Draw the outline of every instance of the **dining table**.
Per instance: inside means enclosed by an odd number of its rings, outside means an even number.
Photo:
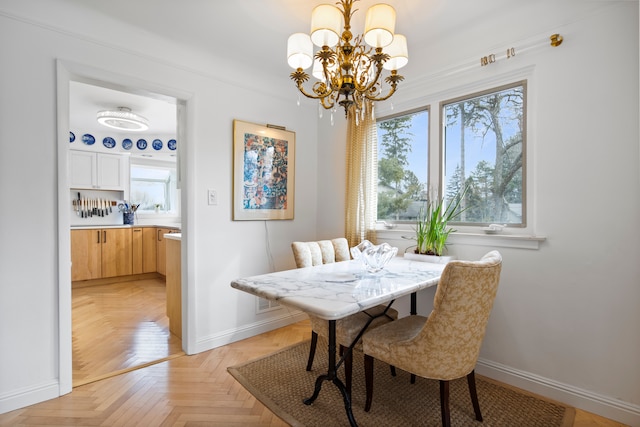
[[[341,391],[347,417],[351,426],[357,426],[351,407],[351,396],[337,373],[346,356],[347,352],[336,363],[336,321],[351,315],[382,304],[390,307],[397,298],[410,295],[411,301],[410,314],[417,314],[416,291],[437,285],[445,265],[406,259],[400,255],[391,259],[382,270],[374,273],[367,270],[361,260],[354,260],[323,264],[315,266],[281,271],[236,279],[231,282],[231,287],[268,300],[276,301],[285,306],[302,311],[328,321],[329,330],[328,343],[328,372],[319,376],[316,380],[313,393],[309,398],[303,399],[303,404],[311,405],[319,395],[322,385],[326,380],[331,382]],[[346,351],[352,351],[357,342],[366,331],[371,319]]]

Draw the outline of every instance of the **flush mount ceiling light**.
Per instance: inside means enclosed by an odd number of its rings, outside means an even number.
[[[130,131],[143,131],[149,129],[148,120],[144,117],[130,111],[131,109],[124,107],[118,107],[118,111],[110,110],[99,111],[97,114],[97,121],[101,124],[108,127],[121,130]]]
[[[343,9],[327,4],[317,6],[312,13],[310,34],[298,33],[291,35],[288,40],[287,53],[288,63],[295,71],[290,75],[300,92],[307,97],[319,100],[322,107],[334,111],[337,103],[343,107],[346,115],[351,110],[359,114],[364,107],[365,100],[382,101],[391,97],[396,90],[397,83],[404,79],[396,71],[408,63],[407,42],[405,37],[399,34],[394,34],[396,13],[392,7],[386,4],[376,4],[367,10],[364,34],[353,38],[350,21],[353,14],[352,6],[357,0],[340,0],[337,4],[341,5]],[[319,80],[312,84],[311,91],[304,90],[303,84],[311,77],[304,70],[314,65],[312,76]],[[384,67],[391,74],[384,79],[389,88],[385,95],[380,78]],[[313,45],[320,49],[313,55]]]

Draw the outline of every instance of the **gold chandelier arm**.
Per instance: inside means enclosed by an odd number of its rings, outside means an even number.
[[[405,80],[403,76],[397,74],[397,70],[392,70],[390,75],[385,80],[391,87],[389,91],[385,96],[381,96],[377,97],[374,95],[369,95],[369,92],[364,92],[364,96],[368,99],[372,101],[383,101],[391,97],[396,91],[398,82]]]
[[[332,93],[334,92],[332,88],[327,86],[324,82],[316,82],[312,88],[313,94],[306,91],[303,85],[309,78],[309,75],[301,69],[298,69],[290,75],[291,79],[295,81],[298,89],[304,96],[313,99],[318,99],[323,100],[328,97],[331,97]]]

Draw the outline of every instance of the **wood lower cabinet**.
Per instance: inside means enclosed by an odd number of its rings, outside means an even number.
[[[132,228],[111,228],[102,230],[102,235],[103,239],[102,246],[102,278],[128,275],[132,274]]]
[[[101,268],[102,264],[101,259],[101,230],[97,229],[89,229],[85,230],[71,230],[71,250],[72,272],[72,281],[88,280],[102,278],[102,273]]]
[[[156,228],[157,246],[157,264],[156,271],[161,274],[166,276],[166,241],[163,234],[167,234],[173,231],[171,228],[160,228]]]
[[[143,228],[132,228],[132,274],[139,274],[143,273],[143,254],[144,256],[143,247]]]
[[[128,275],[132,275],[132,228],[109,228],[102,229],[71,230],[71,237],[72,281],[86,280]]]
[[[181,310],[182,306],[181,297],[181,240],[169,239],[164,239],[166,243],[166,313],[169,320],[169,326],[170,332],[180,338],[182,337],[182,319]]]
[[[93,229],[75,229],[71,230],[72,281],[81,281],[150,273],[157,273],[167,276],[167,254],[165,234],[180,232],[176,228],[152,227],[120,227]]]
[[[153,273],[157,271],[157,240],[156,227],[146,227],[142,229],[142,273]]]

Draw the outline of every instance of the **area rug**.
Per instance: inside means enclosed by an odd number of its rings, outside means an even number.
[[[317,376],[326,372],[327,366],[326,343],[319,340],[312,372],[305,371],[309,342],[301,342],[259,359],[228,368],[228,372],[254,396],[279,417],[292,426],[322,427],[349,426],[342,397],[337,388],[330,382],[324,381],[318,400],[308,406],[301,402],[312,394]],[[441,426],[439,382],[418,377],[415,384],[410,384],[410,374],[397,369],[397,376],[393,377],[387,364],[376,361],[374,375],[374,391],[371,412],[364,412],[365,392],[363,360],[363,353],[355,352],[353,360],[352,408],[355,420],[360,427],[397,426]],[[478,396],[484,421],[476,422],[465,378],[450,382],[451,426],[516,427],[572,427],[575,414],[574,409],[483,377],[476,374]],[[341,366],[339,374],[343,380],[343,370]]]

